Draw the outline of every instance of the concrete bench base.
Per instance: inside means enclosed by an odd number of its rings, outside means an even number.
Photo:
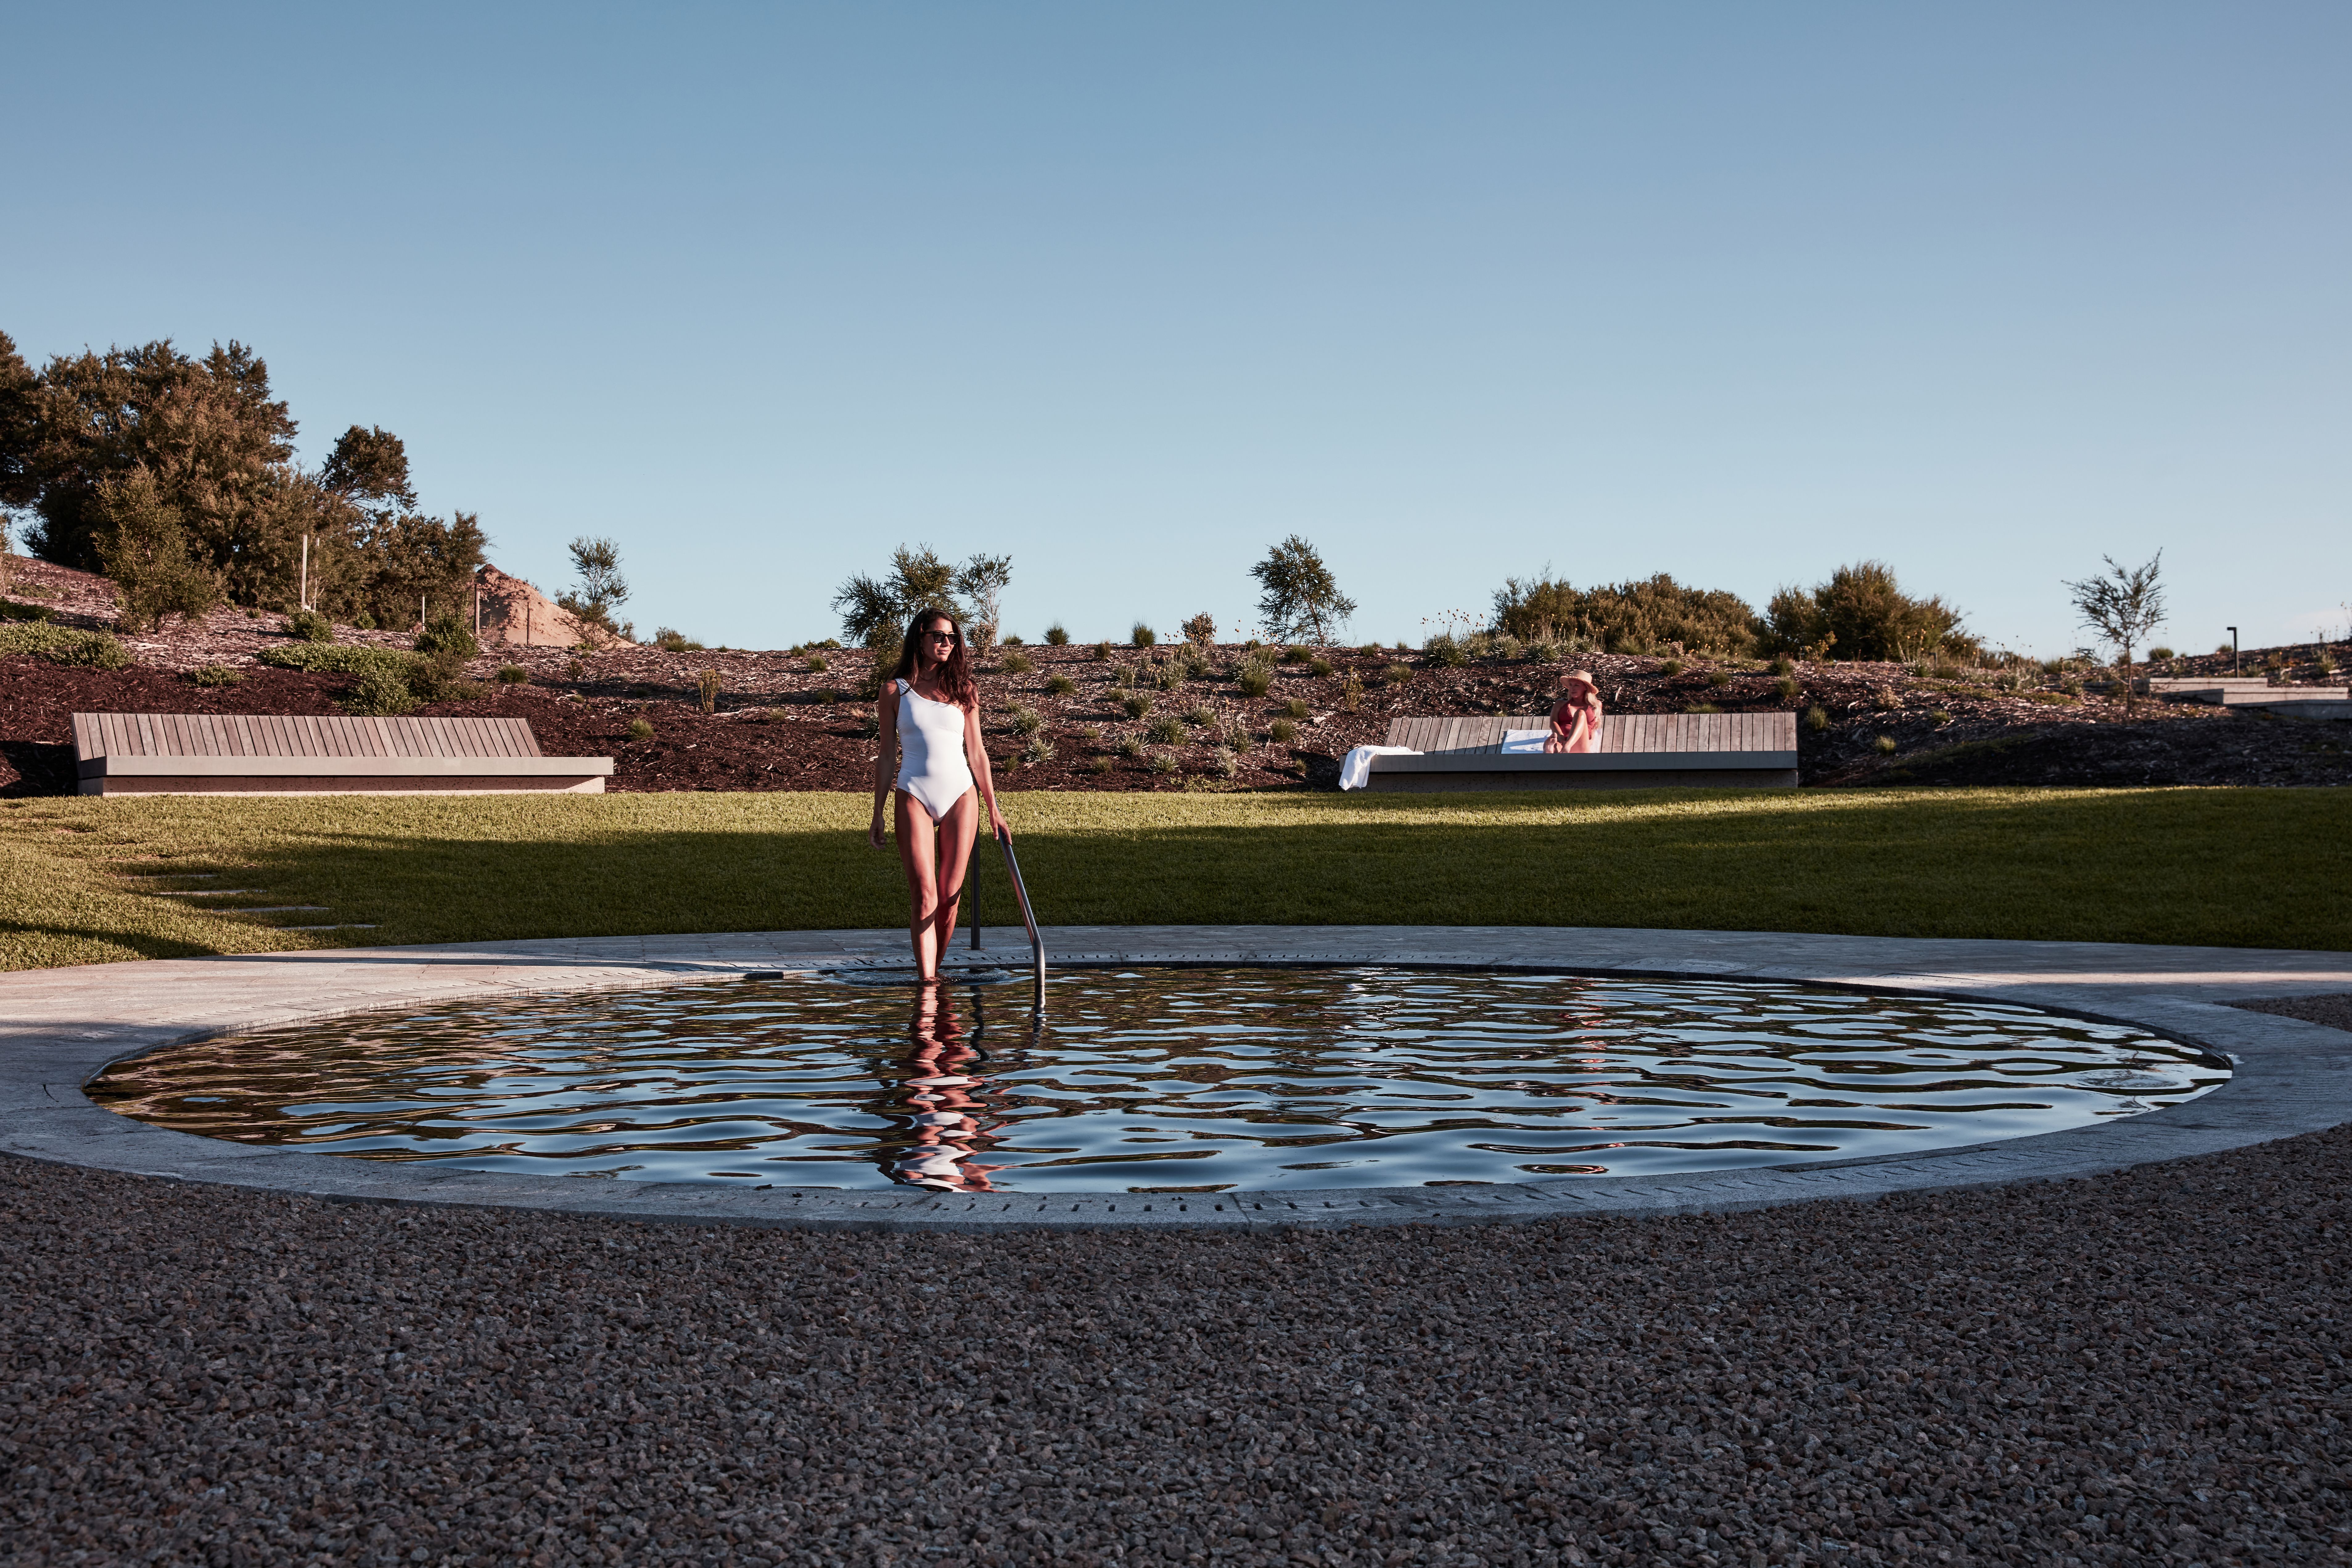
[[[561,774],[524,777],[273,775],[97,777],[80,779],[78,793],[88,795],[121,796],[166,795],[257,795],[299,794],[435,795],[532,793],[604,793],[604,776]]]

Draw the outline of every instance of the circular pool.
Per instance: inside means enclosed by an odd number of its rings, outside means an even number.
[[[1949,1148],[2134,1117],[2209,1092],[2229,1075],[2210,1055],[2144,1030],[2010,1005],[1773,984],[1362,968],[1171,969],[1058,972],[1046,1020],[1032,1025],[1024,987],[888,988],[823,975],[535,997],[372,1015],[187,1043],[113,1065],[87,1088],[91,1099],[123,1115],[205,1136],[371,1159],[584,1177],[835,1189],[911,1185],[965,1192],[1178,1192],[1464,1184],[1780,1166]]]

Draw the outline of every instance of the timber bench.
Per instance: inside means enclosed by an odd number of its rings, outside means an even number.
[[[1789,711],[1705,714],[1607,714],[1601,727],[1601,751],[1589,753],[1505,752],[1506,731],[1549,731],[1549,715],[1395,719],[1385,743],[1412,749],[1418,755],[1376,755],[1370,760],[1369,790],[1408,792],[1568,788],[1609,789],[1681,787],[1793,787],[1799,783],[1796,716]]]
[[[610,757],[543,757],[527,720],[517,718],[294,716],[76,712],[72,717],[80,795],[465,794],[540,792],[602,793],[614,766]]]

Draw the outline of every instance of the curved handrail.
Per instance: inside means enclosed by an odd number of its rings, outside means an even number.
[[[1000,830],[996,837],[1004,856],[1008,872],[1033,952],[1034,973],[1033,1013],[1041,1016],[1044,1007],[1046,963],[1044,946],[1009,833]]]

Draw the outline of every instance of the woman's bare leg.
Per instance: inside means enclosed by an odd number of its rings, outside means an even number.
[[[897,795],[895,826],[910,892],[910,941],[919,978],[934,978],[956,929],[962,882],[971,857],[979,813],[976,791],[967,791],[938,823],[905,791]]]
[[[936,942],[938,873],[938,836],[932,818],[908,793],[901,791],[896,795],[895,829],[910,894],[909,933],[918,976],[927,979],[937,976],[942,946]]]
[[[950,949],[959,921],[961,893],[972,852],[981,814],[977,789],[968,790],[939,822],[936,866],[935,921],[939,954],[942,955]]]

